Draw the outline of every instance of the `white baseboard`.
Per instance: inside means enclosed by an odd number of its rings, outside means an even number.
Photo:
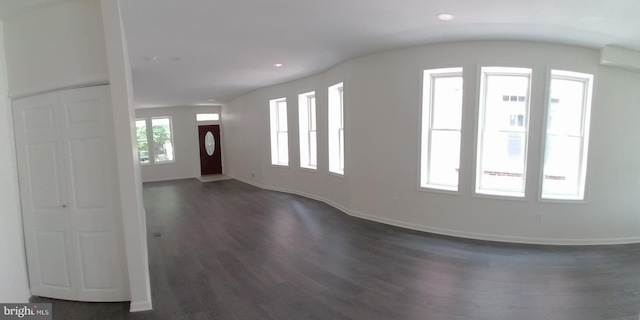
[[[130,312],[135,312],[148,311],[152,310],[152,304],[150,300],[146,300],[148,301],[131,302],[130,305]]]
[[[640,243],[640,237],[624,238],[598,239],[569,239],[547,238],[541,238],[521,237],[490,234],[478,233],[419,225],[376,216],[350,210],[347,214],[356,217],[408,229],[436,234],[477,240],[492,241],[512,243],[528,244],[549,245],[604,245],[621,244]]]
[[[294,194],[306,197],[315,200],[323,202],[339,210],[348,215],[359,218],[403,228],[430,233],[469,239],[512,243],[546,245],[604,245],[625,244],[640,243],[640,237],[597,239],[573,239],[551,238],[539,238],[508,236],[492,234],[478,233],[441,228],[434,227],[410,223],[377,216],[357,211],[351,210],[341,205],[324,198],[294,190],[263,185],[256,182],[234,177],[232,178],[255,186],[264,189]]]

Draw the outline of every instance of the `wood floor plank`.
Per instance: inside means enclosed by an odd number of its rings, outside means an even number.
[[[54,306],[54,319],[231,319],[368,319],[487,319],[629,319],[638,320],[640,311],[640,244],[601,246],[539,246],[460,239],[403,229],[351,217],[323,203],[298,196],[265,190],[234,180],[203,183],[195,179],[145,183],[144,196],[147,219],[150,273],[154,311],[129,314],[128,303],[81,303],[33,297],[32,302],[51,302]]]

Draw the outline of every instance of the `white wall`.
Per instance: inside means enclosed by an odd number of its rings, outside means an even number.
[[[353,215],[414,229],[473,238],[531,243],[576,244],[640,242],[640,199],[637,195],[640,185],[640,125],[640,74],[599,65],[599,52],[591,49],[551,44],[508,41],[485,41],[440,44],[390,51],[349,60],[321,74],[308,78],[256,91],[239,98],[223,109],[225,124],[224,129],[228,175],[260,186],[307,195],[330,203]],[[527,189],[525,200],[498,199],[473,195],[473,181],[478,77],[478,68],[484,65],[533,67]],[[551,203],[538,201],[541,144],[546,74],[549,68],[561,69],[595,74],[587,198],[585,203]],[[418,190],[420,79],[422,69],[464,66],[465,85],[460,194],[454,195]],[[327,173],[326,144],[326,87],[344,80],[346,123],[346,175],[341,179]],[[319,157],[319,172],[298,169],[297,94],[316,89],[318,96]],[[290,168],[282,168],[270,166],[268,100],[287,96],[289,109]],[[537,221],[537,214],[542,214],[542,221]]]
[[[198,137],[198,131],[196,119],[196,113],[221,113],[221,106],[201,106],[197,107],[185,106],[180,107],[137,109],[135,113],[137,119],[159,117],[171,117],[172,123],[174,150],[174,162],[157,164],[146,164],[141,166],[142,178],[144,182],[194,178],[200,176],[199,142]],[[222,118],[221,121],[204,123],[207,124],[219,124],[223,122]],[[225,151],[223,146],[222,153],[224,156]],[[223,171],[225,170],[223,162]]]
[[[114,122],[121,204],[123,214],[126,251],[132,301],[131,310],[151,309],[151,300],[146,249],[146,234],[139,169],[134,161],[132,126],[131,80],[125,41],[123,37],[118,0],[81,0],[41,6],[31,11],[5,19],[4,24],[5,45],[8,80],[8,96],[14,98],[74,86],[83,86],[102,83],[111,83]],[[1,154],[15,160],[12,131],[7,135],[2,135],[1,148],[11,148]],[[21,234],[6,233],[7,237],[13,237],[12,242],[2,242],[24,256],[24,247],[21,241]],[[7,181],[16,178],[17,173],[10,160],[5,168],[3,159],[2,173],[9,169]],[[7,188],[7,193],[2,192],[2,197],[17,196],[16,186],[10,182],[0,188]],[[8,226],[15,225],[16,219],[20,219],[19,212],[8,211]],[[5,276],[14,278],[19,283],[24,275],[13,265],[14,270]],[[24,295],[22,288],[17,287],[16,295]],[[0,115],[0,121],[5,121],[5,110]],[[8,208],[12,211],[12,202],[8,201]],[[5,138],[10,140],[10,145],[4,144]],[[10,126],[1,126],[10,131]],[[0,228],[4,230],[4,221]]]
[[[7,55],[9,86],[9,95],[13,98],[44,91],[79,85],[108,82],[105,42],[99,1],[85,1],[68,2],[49,6],[5,19],[5,45],[7,49]]]
[[[223,136],[224,157],[226,165],[225,174],[244,181],[281,190],[291,191],[313,197],[318,197],[344,210],[349,207],[349,195],[348,182],[350,178],[349,172],[343,177],[328,173],[327,142],[326,128],[328,123],[327,114],[327,104],[328,96],[327,87],[347,80],[350,66],[343,63],[319,75],[273,87],[258,90],[237,99],[230,104],[223,106],[223,116],[225,120],[222,132]],[[298,115],[298,94],[315,90],[316,98],[318,139],[317,143],[318,153],[318,171],[299,169],[299,156],[297,123]],[[271,166],[270,154],[269,121],[269,99],[287,97],[289,127],[289,167]],[[349,128],[345,128],[346,134],[348,139]],[[345,91],[350,85],[345,81]],[[345,96],[345,105],[350,97]],[[346,118],[350,110],[345,110]]]
[[[0,290],[0,302],[9,303],[27,303],[30,296],[24,248],[22,221],[19,196],[19,188],[17,174],[15,146],[13,128],[12,110],[7,91],[7,79],[2,24],[0,22],[0,165],[0,202],[2,206],[0,210],[0,255]]]

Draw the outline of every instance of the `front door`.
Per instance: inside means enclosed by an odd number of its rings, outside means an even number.
[[[200,155],[201,175],[222,174],[222,164],[220,136],[220,125],[204,125],[198,127],[200,150]]]

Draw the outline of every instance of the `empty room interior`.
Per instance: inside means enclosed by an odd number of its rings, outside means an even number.
[[[640,11],[639,0],[446,1],[422,0],[286,1],[56,0],[0,1],[0,290],[0,304],[52,305],[54,319],[632,319],[640,317]]]

